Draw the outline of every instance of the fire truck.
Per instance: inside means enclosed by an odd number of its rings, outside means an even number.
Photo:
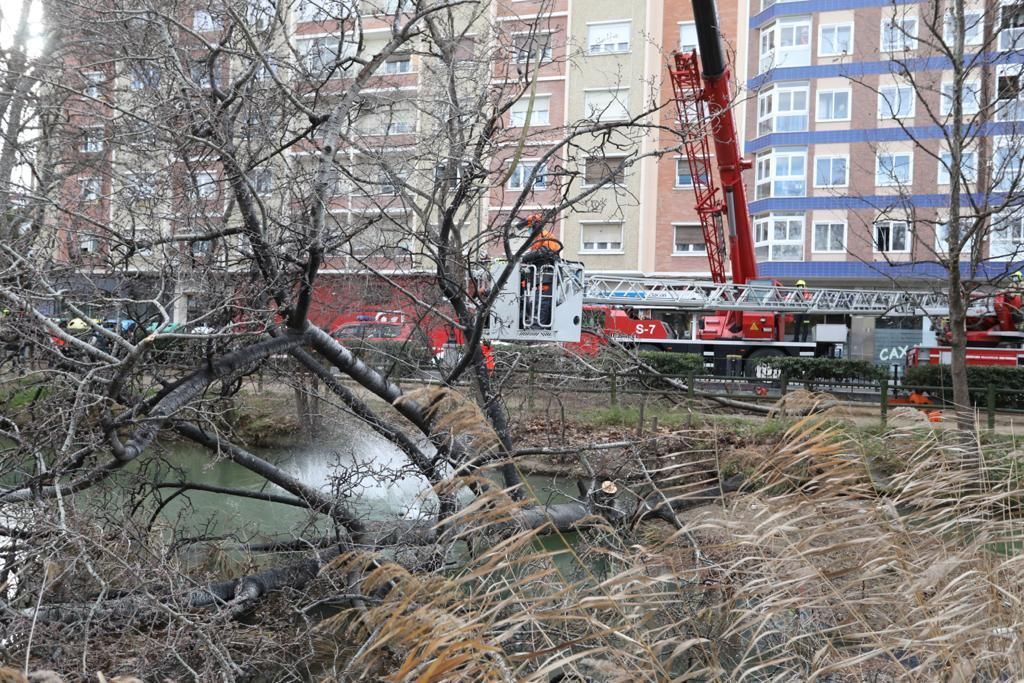
[[[511,341],[564,341],[590,351],[610,337],[644,348],[704,354],[709,363],[732,358],[753,359],[774,356],[842,356],[848,333],[846,324],[816,325],[813,341],[798,342],[787,339],[787,324],[797,315],[867,316],[941,314],[947,304],[943,296],[925,292],[793,288],[758,278],[750,218],[742,174],[752,164],[742,157],[731,106],[730,72],[722,45],[714,0],[692,0],[700,52],[676,53],[669,71],[685,155],[688,160],[712,281],[698,282],[683,279],[627,278],[586,273],[581,264],[563,261],[541,266],[516,264],[490,314],[490,338]],[[678,336],[669,326],[649,315],[657,310],[688,313],[695,323],[687,336]],[[492,276],[496,281],[506,263],[495,264]],[[714,161],[718,178],[709,172]]]

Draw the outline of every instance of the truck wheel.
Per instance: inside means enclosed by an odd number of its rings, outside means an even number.
[[[764,379],[768,380],[777,378],[780,372],[776,369],[758,366],[758,361],[768,358],[786,356],[787,354],[780,349],[774,348],[761,348],[753,351],[746,357],[744,367],[744,375],[749,378]]]

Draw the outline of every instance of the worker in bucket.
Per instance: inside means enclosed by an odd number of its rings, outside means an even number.
[[[531,243],[527,252],[522,259],[520,271],[521,328],[537,328],[550,327],[552,320],[553,287],[556,265],[559,260],[563,245],[543,224],[544,218],[542,214],[530,214],[524,223],[529,235],[533,235],[541,227]]]
[[[1015,328],[1018,332],[1024,332],[1024,273],[1018,270],[1010,275],[1010,283],[1007,293],[1007,303],[1011,311],[1012,320]]]
[[[805,312],[800,312],[795,314],[794,319],[794,341],[799,343],[808,341],[811,325],[809,317]],[[796,283],[796,289],[795,296],[804,301],[809,301],[811,298],[811,294],[807,289],[806,280],[800,279]]]

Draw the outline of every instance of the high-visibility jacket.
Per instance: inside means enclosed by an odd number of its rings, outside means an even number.
[[[541,232],[530,246],[529,250],[538,250],[543,248],[547,248],[553,252],[559,252],[564,246],[556,239],[552,233],[547,230],[543,230]]]

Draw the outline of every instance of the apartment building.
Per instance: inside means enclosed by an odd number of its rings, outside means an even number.
[[[757,257],[762,274],[788,281],[803,277],[816,283],[888,283],[894,279],[941,277],[939,262],[947,252],[951,156],[945,137],[951,129],[954,85],[949,51],[955,46],[953,17],[946,3],[892,3],[887,0],[842,0],[783,2],[751,0],[749,26],[752,48],[747,60],[746,153],[756,161],[750,185]],[[962,86],[964,126],[973,126],[961,167],[966,185],[961,205],[968,216],[977,214],[971,203],[1000,207],[978,245],[968,244],[961,264],[966,273],[972,247],[980,276],[996,278],[1015,269],[1024,243],[1020,215],[1012,206],[1020,178],[1020,52],[1020,10],[1014,3],[1000,3],[993,13],[969,2],[964,13],[964,54],[968,72]]]

